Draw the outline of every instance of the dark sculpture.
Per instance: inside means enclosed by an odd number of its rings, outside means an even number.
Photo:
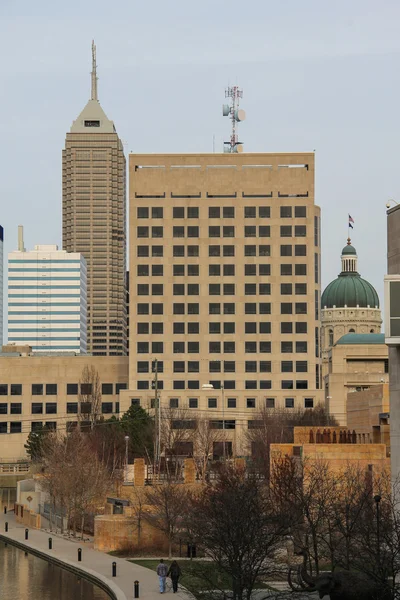
[[[337,436],[336,431],[333,431],[333,443],[337,443]]]
[[[312,429],[310,429],[309,434],[309,443],[314,443],[314,434]]]
[[[292,590],[298,592],[318,592],[320,600],[325,596],[329,596],[330,600],[389,600],[392,596],[389,587],[384,587],[366,574],[345,570],[323,573],[313,578],[307,571],[306,565],[308,557],[308,553],[304,550],[296,554],[303,556],[303,563],[296,568],[296,579],[294,583],[293,578],[293,568],[290,568],[288,574],[288,583]]]

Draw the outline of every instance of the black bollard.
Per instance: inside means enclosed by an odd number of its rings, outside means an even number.
[[[7,514],[7,506],[4,506],[4,514]]]
[[[49,537],[48,542],[49,550],[52,550],[52,539],[53,538]]]
[[[5,532],[8,532],[8,522],[5,522]]]
[[[140,581],[136,580],[134,582],[134,598],[139,598],[139,582]]]
[[[28,533],[29,531],[26,527],[25,532],[25,540],[28,540]]]
[[[112,577],[116,577],[117,563],[114,561],[112,564]]]
[[[80,548],[78,548],[78,562],[81,562],[82,560],[82,549]]]

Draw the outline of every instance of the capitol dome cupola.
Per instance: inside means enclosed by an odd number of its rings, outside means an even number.
[[[375,288],[366,280],[361,277],[357,270],[357,253],[349,237],[347,245],[343,249],[341,255],[342,270],[338,277],[327,286],[322,295],[321,300],[321,308],[338,308],[353,307],[379,309],[379,299]]]

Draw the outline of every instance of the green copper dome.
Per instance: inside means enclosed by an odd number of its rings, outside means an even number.
[[[331,282],[324,291],[321,298],[321,308],[332,308],[357,307],[364,308],[368,307],[373,308],[379,308],[379,299],[375,288],[367,281],[363,279],[357,271],[357,254],[355,249],[350,243],[350,238],[347,245],[342,249],[342,270],[337,279]]]
[[[356,252],[355,248],[351,245],[349,245],[349,244],[345,246],[342,251],[342,256],[345,255],[355,255],[356,257]]]

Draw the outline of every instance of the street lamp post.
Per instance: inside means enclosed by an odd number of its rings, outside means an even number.
[[[381,500],[381,496],[378,494],[374,496],[374,500],[376,504],[376,518],[377,524],[376,522],[377,534],[377,554],[379,565],[380,563],[380,521],[379,504]]]
[[[126,470],[126,474],[128,470],[128,447],[129,439],[130,439],[128,435],[126,435],[125,438],[125,456]]]

